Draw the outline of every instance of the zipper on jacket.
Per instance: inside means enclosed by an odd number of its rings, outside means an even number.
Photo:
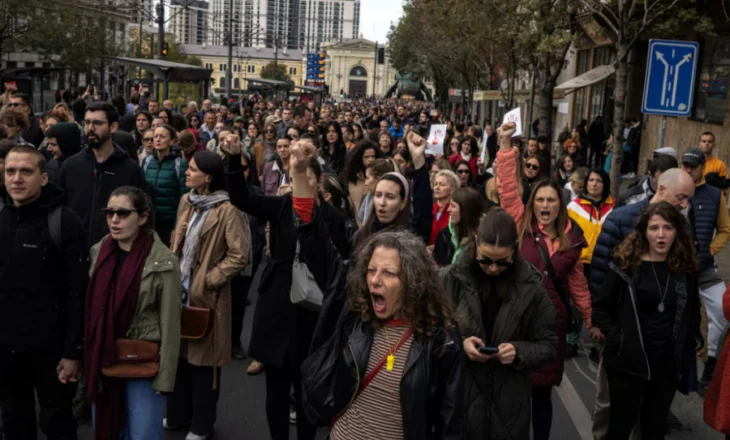
[[[631,282],[628,283],[629,294],[631,298],[633,309],[638,331],[639,339],[642,350],[646,363],[648,374],[647,380],[651,380],[651,371],[643,340],[643,337],[641,333],[641,328],[636,308],[636,304],[634,296],[633,287]],[[622,334],[622,346],[623,344],[623,332]]]
[[[336,415],[335,419],[339,419],[349,408],[352,404],[359,393],[360,383],[361,382],[360,377],[359,367],[357,363],[357,360],[353,351],[350,343],[348,341],[348,348],[351,354],[355,367],[357,378],[357,386],[355,392],[354,392],[350,401],[346,407],[338,414]]]

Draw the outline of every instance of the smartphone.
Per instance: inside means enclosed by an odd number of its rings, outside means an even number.
[[[483,354],[495,354],[499,352],[499,351],[498,347],[490,346],[483,346],[478,348],[478,351]]]

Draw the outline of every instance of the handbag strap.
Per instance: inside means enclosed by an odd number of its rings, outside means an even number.
[[[537,248],[545,267],[548,276],[551,280],[561,300],[566,308],[566,310],[570,315],[570,306],[564,291],[563,291],[561,283],[559,281],[559,277],[555,271],[547,252],[539,243],[539,237],[536,236],[535,240],[535,244]]]
[[[352,401],[369,386],[372,381],[382,369],[385,364],[390,353],[387,353],[376,365],[360,384]],[[408,328],[403,334],[394,347],[391,353],[395,353],[407,340],[411,338],[414,332],[412,328]],[[339,418],[338,414],[332,421],[329,428],[332,429]]]
[[[299,239],[297,239],[296,244],[294,259],[293,261],[295,262],[299,262],[300,248],[300,244]]]

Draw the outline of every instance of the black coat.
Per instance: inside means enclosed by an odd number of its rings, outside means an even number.
[[[452,234],[448,226],[442,229],[437,235],[434,245],[432,256],[434,260],[441,268],[452,264],[453,257],[455,250],[455,248],[452,242]]]
[[[45,137],[38,120],[33,114],[29,114],[29,120],[30,124],[29,128],[23,131],[20,136],[27,142],[28,142],[39,148]]]
[[[48,221],[49,211],[62,204],[62,190],[49,183],[42,191],[39,199],[27,205],[16,207],[4,188],[0,191],[0,203],[4,204],[0,217],[0,273],[0,349],[24,352],[40,352],[53,353],[68,359],[80,359],[82,355],[83,324],[86,288],[89,266],[84,227],[78,217],[69,209],[63,208],[61,215],[62,244],[59,249],[51,238]]]
[[[470,245],[459,257],[456,263],[442,270],[447,294],[453,298],[457,314],[460,318],[459,331],[464,339],[475,335],[492,347],[509,342],[516,347],[517,357],[512,365],[503,366],[496,359],[483,364],[467,360],[464,369],[464,394],[465,440],[492,439],[528,440],[531,426],[531,372],[557,357],[556,347],[558,342],[555,327],[556,311],[543,286],[542,276],[532,265],[521,259],[515,261],[514,276],[516,291],[511,299],[503,303],[496,318],[491,339],[487,340],[483,323],[482,304],[471,266],[475,258],[474,245]]]
[[[636,288],[638,281],[638,271],[620,269],[615,263],[611,262],[599,293],[592,303],[592,320],[595,327],[600,328],[606,337],[604,353],[604,361],[606,366],[623,373],[649,380],[651,371],[648,357],[643,345],[641,324],[636,306]],[[671,281],[677,294],[677,304],[672,336],[674,351],[675,371],[680,373],[676,383],[681,391],[694,388],[692,383],[696,377],[695,346],[700,334],[700,307],[699,290],[695,273],[689,275],[673,275]]]
[[[232,204],[242,211],[257,218],[260,223],[270,223],[270,249],[271,257],[262,274],[259,286],[259,295],[255,310],[249,351],[252,357],[267,365],[298,368],[299,364],[308,354],[308,350],[317,320],[317,313],[291,303],[290,298],[292,279],[292,265],[295,253],[297,237],[293,221],[293,205],[291,195],[279,196],[268,196],[252,193],[249,189],[240,166],[240,156],[231,156],[228,161],[229,167],[226,177]],[[334,231],[345,231],[337,225],[344,224],[344,219],[330,219]],[[332,238],[346,248],[348,240],[346,236]]]
[[[328,389],[332,394],[323,400],[315,401],[318,407],[326,405],[331,415],[336,415],[345,410],[357,391],[367,367],[374,334],[373,327],[361,321],[358,314],[346,311],[345,302],[347,287],[347,266],[330,241],[325,223],[316,217],[321,213],[316,210],[313,221],[297,228],[302,249],[302,257],[312,272],[325,298],[311,347],[312,354],[325,344],[336,344],[332,353],[338,356],[332,360],[331,369],[337,373],[336,385]],[[462,439],[462,385],[461,374],[464,357],[461,348],[461,339],[455,330],[448,331],[442,328],[435,328],[430,337],[419,335],[414,336],[400,384],[400,400],[405,440],[444,439]],[[318,378],[331,372],[322,371],[312,372],[314,376],[307,376],[308,370],[303,370],[303,381],[311,383],[322,383]],[[305,395],[310,388],[305,386],[303,400],[310,403],[321,394]]]
[[[87,231],[87,245],[92,246],[102,239],[108,231],[106,220],[101,214],[100,210],[106,206],[110,195],[116,188],[126,185],[134,186],[149,191],[142,169],[123,149],[115,145],[115,151],[104,163],[98,163],[90,147],[86,147],[78,154],[65,160],[62,167],[60,182],[66,194],[65,205],[75,212],[81,219]]]

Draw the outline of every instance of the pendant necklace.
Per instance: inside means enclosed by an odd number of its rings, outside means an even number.
[[[388,336],[387,326],[383,326],[384,332],[385,330],[386,343],[388,347],[388,353],[389,353],[386,358],[386,370],[389,371],[393,371],[394,367],[395,360],[394,351],[390,344],[390,342]]]
[[[655,279],[659,290],[660,298],[660,302],[657,307],[658,313],[664,313],[665,307],[664,301],[666,297],[668,290],[670,278],[669,274],[667,275],[667,279],[663,295],[661,292],[661,285],[659,281],[657,273],[654,266],[654,262],[650,262]]]

